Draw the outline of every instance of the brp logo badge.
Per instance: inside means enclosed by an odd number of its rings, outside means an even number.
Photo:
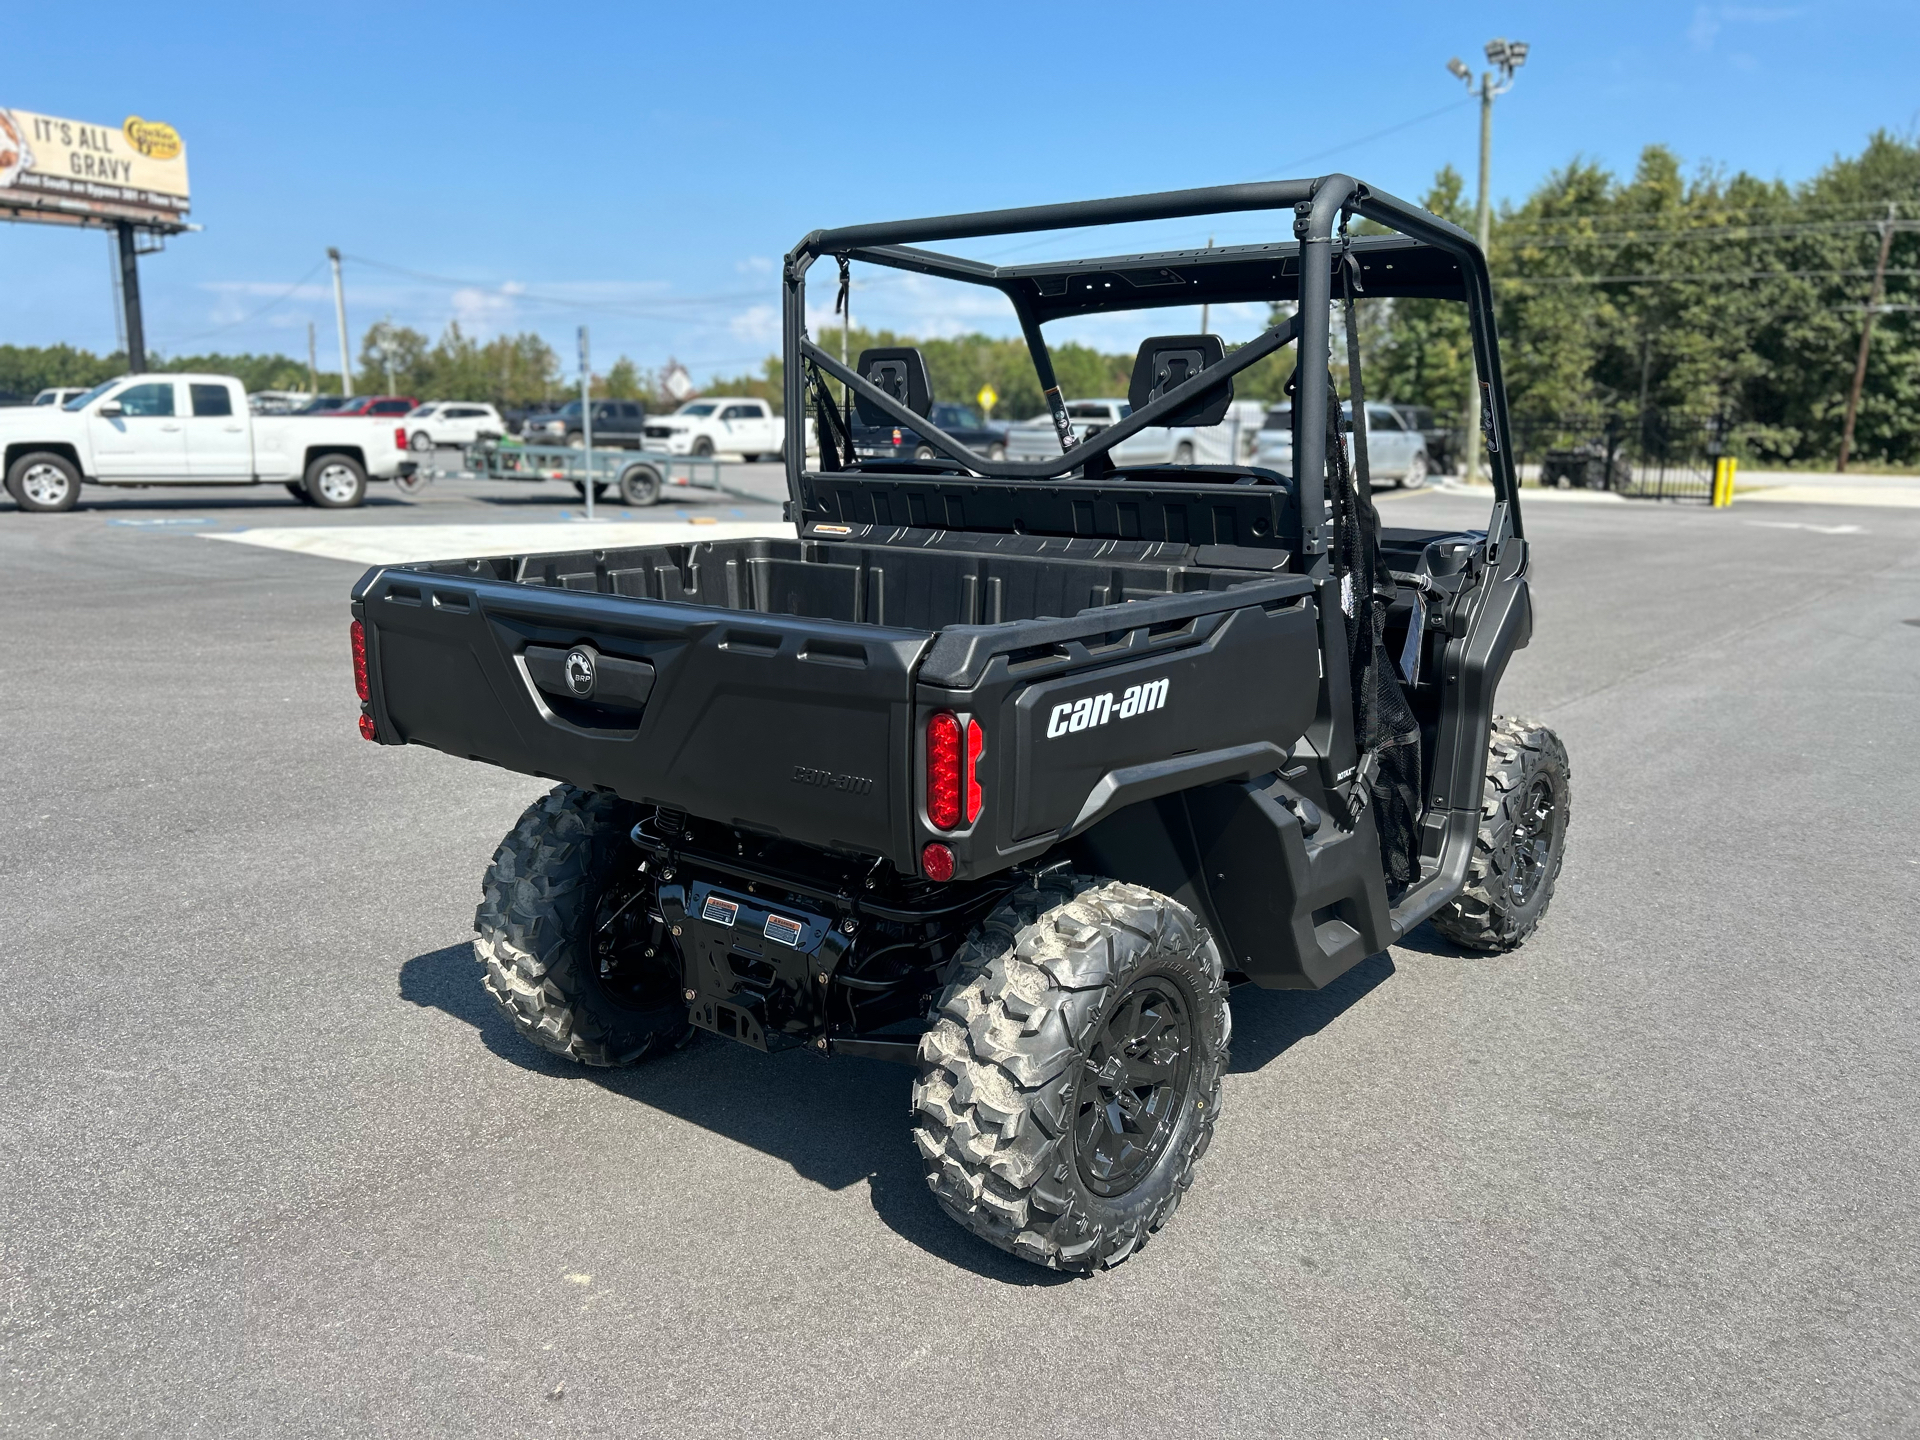
[[[596,684],[596,658],[593,651],[584,647],[575,647],[566,654],[564,665],[564,678],[569,691],[578,698],[585,699],[592,695]]]

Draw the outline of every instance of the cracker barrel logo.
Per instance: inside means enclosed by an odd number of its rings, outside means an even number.
[[[161,122],[146,121],[136,116],[129,116],[124,123],[123,130],[128,142],[142,155],[156,161],[172,160],[180,155],[182,148],[181,138],[173,127]]]

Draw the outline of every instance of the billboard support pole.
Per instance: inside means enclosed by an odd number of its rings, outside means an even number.
[[[330,246],[327,252],[331,264],[342,367],[342,398],[353,398],[348,329],[346,316],[340,251]]]
[[[119,263],[120,286],[123,303],[129,373],[140,374],[146,371],[143,321],[138,278],[134,226],[125,220],[116,222]]]

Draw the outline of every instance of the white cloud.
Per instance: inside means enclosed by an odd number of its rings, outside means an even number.
[[[468,333],[484,332],[493,328],[502,320],[514,313],[515,307],[513,296],[496,291],[470,287],[456,290],[451,297],[453,317]]]
[[[1805,6],[1788,6],[1698,5],[1686,33],[1693,50],[1704,52],[1712,51],[1722,30],[1729,25],[1763,25],[1774,24],[1798,18],[1807,13]]]
[[[735,271],[742,274],[771,274],[775,269],[775,262],[770,258],[762,256],[750,256],[735,263]]]
[[[771,305],[755,305],[733,316],[729,322],[729,328],[736,337],[744,341],[774,343],[778,341],[780,333],[779,313]]]

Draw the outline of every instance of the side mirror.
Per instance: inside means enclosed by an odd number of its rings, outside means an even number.
[[[123,413],[123,406],[117,401],[108,401],[100,405],[96,413],[105,418],[119,418]]]

